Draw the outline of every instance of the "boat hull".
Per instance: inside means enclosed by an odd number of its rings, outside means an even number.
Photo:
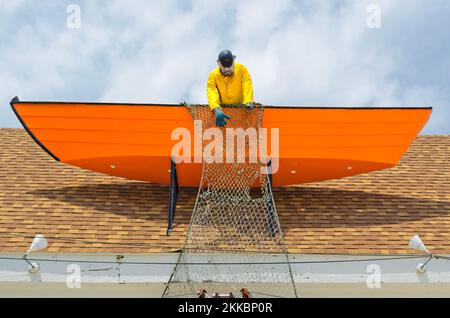
[[[170,184],[171,148],[179,141],[171,139],[172,130],[184,126],[193,136],[194,126],[192,117],[185,106],[178,105],[89,103],[43,102],[22,102],[17,100],[11,101],[11,106],[24,127],[35,141],[50,155],[57,160],[70,165],[110,175],[160,184]],[[431,108],[331,108],[309,107],[272,107],[264,108],[262,127],[267,128],[270,136],[270,128],[279,128],[279,167],[273,178],[273,186],[283,186],[334,179],[393,167],[400,159],[426,123],[431,113]],[[176,166],[180,186],[196,187],[200,184],[201,163],[181,163]],[[271,141],[269,137],[269,150]]]

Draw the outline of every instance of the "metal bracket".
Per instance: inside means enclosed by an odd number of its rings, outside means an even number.
[[[172,231],[174,218],[175,218],[175,214],[176,204],[179,192],[179,186],[176,168],[176,164],[171,157],[170,174],[169,196],[168,209],[168,222],[166,235],[169,237]]]

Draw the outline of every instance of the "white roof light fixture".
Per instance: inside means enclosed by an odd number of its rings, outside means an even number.
[[[425,267],[429,261],[433,258],[433,254],[427,249],[425,245],[421,239],[419,235],[415,234],[410,240],[409,243],[409,248],[424,252],[428,255],[428,259],[423,263],[418,263],[416,267],[416,271],[419,273],[423,273],[426,271]]]
[[[48,242],[46,238],[42,235],[38,234],[34,238],[27,252],[24,254],[23,259],[29,264],[28,269],[29,273],[34,273],[38,272],[40,268],[39,264],[34,262],[30,262],[27,258],[27,257],[30,252],[34,252],[45,248],[48,246]]]
[[[425,252],[428,254],[430,254],[430,253],[424,244],[419,235],[415,235],[410,239],[409,246],[412,250],[413,249]]]

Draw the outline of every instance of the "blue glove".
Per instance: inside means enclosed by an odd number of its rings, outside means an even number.
[[[216,117],[216,126],[217,126],[221,127],[226,126],[227,122],[226,121],[232,118],[222,112],[222,108],[220,107],[218,107],[213,110],[213,111]]]
[[[251,102],[250,102],[246,104],[246,109],[248,110],[252,110],[255,106],[255,104]]]

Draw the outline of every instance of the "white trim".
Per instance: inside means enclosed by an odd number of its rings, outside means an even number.
[[[68,277],[67,268],[70,262],[60,262],[56,260],[74,260],[73,264],[77,264],[75,260],[81,260],[97,262],[113,262],[112,264],[92,263],[79,263],[83,283],[118,283],[122,284],[145,283],[166,283],[174,269],[174,265],[126,264],[126,262],[133,262],[152,263],[157,262],[174,264],[178,258],[178,253],[156,254],[125,254],[121,264],[116,261],[117,254],[58,254],[36,253],[30,255],[29,258],[45,259],[49,261],[40,261],[40,271],[35,274],[28,273],[26,261],[20,260],[8,260],[0,259],[0,282],[65,283]],[[401,256],[391,256],[325,255],[315,255],[293,254],[290,259],[296,262],[314,262],[303,264],[292,264],[291,266],[295,281],[299,283],[366,283],[372,272],[368,266],[373,265],[379,266],[380,271],[381,283],[450,283],[450,261],[434,259],[428,263],[426,272],[421,274],[416,272],[416,264],[427,258],[394,259]],[[273,256],[255,256],[254,261],[277,261]],[[1,253],[0,257],[20,258],[22,254],[12,253]],[[332,262],[339,260],[357,260],[360,262]],[[387,258],[387,260],[365,261],[373,258]],[[237,258],[229,261],[240,261]]]

